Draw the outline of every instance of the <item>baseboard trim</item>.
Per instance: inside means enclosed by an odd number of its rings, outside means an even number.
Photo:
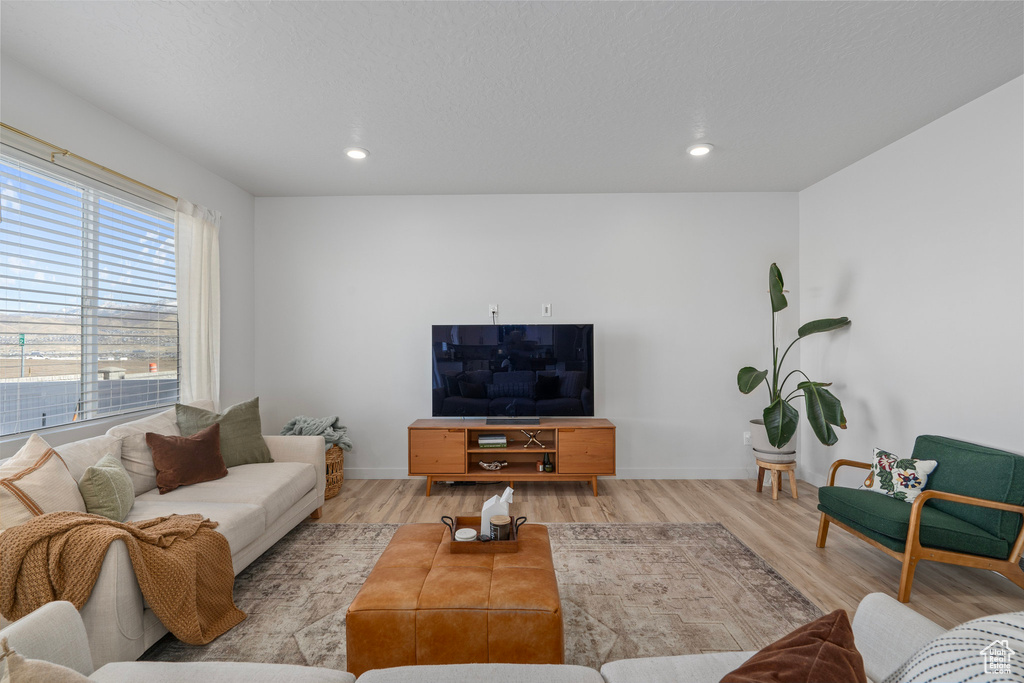
[[[753,479],[756,474],[756,466],[747,467],[719,468],[619,468],[616,476],[608,478],[631,479]],[[345,479],[425,479],[425,477],[409,477],[405,468],[344,468]],[[436,481],[443,481],[443,475],[439,475]]]

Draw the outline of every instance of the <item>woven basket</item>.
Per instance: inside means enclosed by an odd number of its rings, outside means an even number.
[[[326,482],[325,499],[330,499],[338,494],[342,485],[344,479],[343,472],[344,451],[337,445],[333,445],[326,452]]]

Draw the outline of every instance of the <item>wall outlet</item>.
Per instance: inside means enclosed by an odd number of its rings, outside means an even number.
[[[551,310],[551,303],[542,304],[542,311],[541,315],[544,317],[549,317],[552,315]]]
[[[498,314],[498,304],[489,304],[488,311],[488,316],[492,318]]]
[[[747,431],[743,433],[743,444],[746,445],[751,445],[751,432]]]

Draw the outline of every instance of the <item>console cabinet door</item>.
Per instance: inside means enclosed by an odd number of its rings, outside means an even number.
[[[558,473],[569,474],[615,475],[615,430],[610,428],[586,428],[584,429],[558,429]]]
[[[465,430],[427,429],[411,429],[409,433],[409,475],[444,474],[460,474],[466,472]]]

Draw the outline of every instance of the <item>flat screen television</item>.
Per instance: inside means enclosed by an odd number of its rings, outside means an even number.
[[[486,417],[491,422],[535,422],[541,417],[594,416],[594,340],[592,324],[527,324],[519,325],[432,325],[432,414],[436,417]]]

